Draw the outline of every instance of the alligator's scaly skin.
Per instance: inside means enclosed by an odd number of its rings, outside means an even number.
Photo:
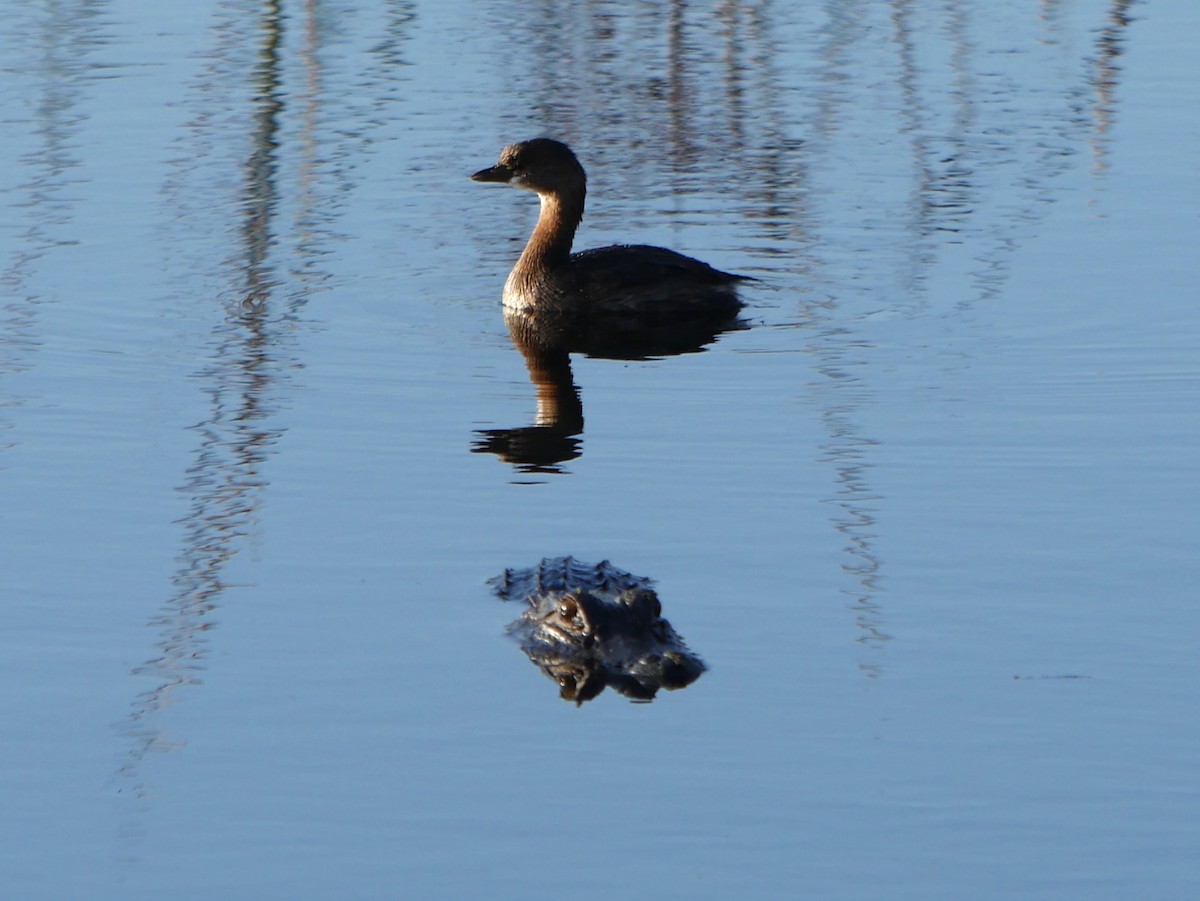
[[[507,601],[522,600],[534,604],[536,596],[579,590],[585,590],[608,601],[614,601],[625,591],[638,588],[648,588],[654,583],[650,579],[633,575],[613,566],[607,560],[593,566],[566,555],[566,557],[546,558],[536,567],[520,569],[506,569],[503,574],[489,581],[500,598]]]
[[[559,684],[561,697],[579,704],[598,695],[606,686],[637,700],[651,700],[660,688],[677,689],[693,683],[707,668],[661,615],[661,605],[649,579],[620,570],[605,561],[592,566],[570,557],[546,558],[535,568],[509,569],[489,582],[500,599],[523,601],[530,607],[508,628],[529,658]]]

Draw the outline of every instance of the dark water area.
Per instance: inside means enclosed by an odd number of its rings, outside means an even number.
[[[580,898],[1195,898],[1200,888],[1197,559],[1200,518],[1200,235],[1198,5],[1147,0],[765,3],[103,2],[9,3],[0,35],[0,666],[2,670],[0,884],[9,898],[514,898],[549,892]],[[663,245],[748,277],[744,323],[701,347],[540,355],[509,334],[499,293],[537,215],[533,195],[469,181],[504,145],[542,134],[570,143],[589,172],[588,207],[576,248],[628,242]],[[566,555],[628,574],[626,608],[542,609],[556,633],[589,617],[627,631],[654,619],[644,588],[705,669],[657,676],[656,691],[565,692],[562,682],[600,664],[547,647],[518,604],[496,597],[497,577]]]

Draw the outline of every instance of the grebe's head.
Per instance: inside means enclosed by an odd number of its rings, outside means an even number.
[[[586,190],[586,174],[568,145],[548,138],[538,138],[507,146],[502,150],[497,165],[474,173],[471,177],[475,181],[506,183],[542,194],[573,196],[581,200]]]

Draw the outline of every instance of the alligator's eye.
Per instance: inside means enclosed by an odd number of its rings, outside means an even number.
[[[563,617],[567,619],[573,619],[577,616],[578,610],[578,605],[575,599],[567,597],[561,601],[558,608],[558,613]]]

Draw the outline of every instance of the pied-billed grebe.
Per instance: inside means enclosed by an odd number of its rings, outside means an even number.
[[[640,245],[617,245],[571,254],[572,241],[585,209],[586,173],[569,147],[555,140],[539,138],[504,147],[496,165],[470,176],[476,181],[506,183],[536,192],[541,200],[540,214],[530,239],[504,285],[503,302],[509,309],[560,311],[588,314],[683,320],[733,318],[741,308],[734,286],[748,277],[723,272],[693,258],[659,247]]]

